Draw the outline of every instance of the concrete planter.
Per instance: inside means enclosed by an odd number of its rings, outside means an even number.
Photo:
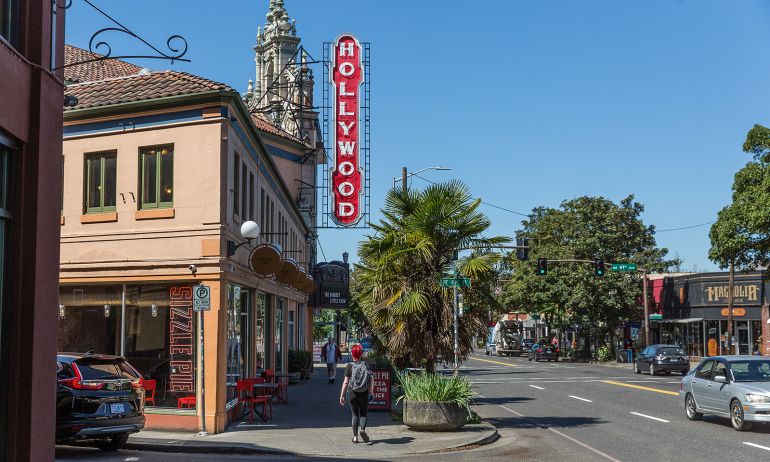
[[[454,403],[442,402],[424,402],[410,401],[405,399],[403,402],[403,423],[411,429],[421,431],[454,431],[459,429],[465,425],[468,415],[467,411]]]

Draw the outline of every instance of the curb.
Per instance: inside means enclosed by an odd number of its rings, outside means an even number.
[[[334,456],[314,453],[291,452],[244,443],[232,443],[222,442],[214,443],[202,441],[186,441],[179,444],[170,444],[170,440],[144,440],[137,438],[133,441],[129,440],[122,449],[170,453],[194,453],[199,454],[203,453],[216,454],[241,455],[285,455],[309,457],[325,457]],[[485,421],[481,422],[493,431],[475,441],[468,442],[458,446],[397,454],[387,454],[387,456],[400,456],[438,453],[450,451],[460,451],[490,444],[498,440],[500,436],[497,427]],[[369,456],[378,457],[373,452]]]

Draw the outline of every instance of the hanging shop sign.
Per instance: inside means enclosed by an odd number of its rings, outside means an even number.
[[[345,263],[338,261],[326,262],[318,263],[314,270],[314,278],[317,283],[316,296],[314,302],[314,306],[324,308],[347,308],[349,305],[349,271]]]
[[[281,249],[277,246],[272,244],[264,244],[255,248],[251,253],[249,260],[250,266],[252,270],[257,276],[264,277],[269,277],[275,274],[280,268],[282,261]]]
[[[353,35],[345,34],[337,38],[334,44],[330,79],[333,86],[333,104],[334,116],[333,143],[335,155],[331,168],[331,191],[333,211],[332,217],[339,226],[354,226],[362,216],[363,170],[360,166],[359,126],[361,103],[360,87],[364,80],[361,45]]]
[[[170,364],[169,390],[175,392],[195,392],[193,361],[193,289],[188,286],[172,286],[170,290],[170,320],[169,324]]]
[[[307,280],[307,276],[306,272],[303,268],[299,268],[298,275],[296,279],[291,285],[294,289],[300,292],[303,292]]]
[[[307,278],[304,288],[304,293],[308,295],[313,295],[316,291],[316,284],[312,276],[308,275]]]
[[[283,284],[290,285],[296,282],[299,276],[299,269],[294,260],[289,258],[283,260],[280,264],[279,268],[275,275],[277,281]]]

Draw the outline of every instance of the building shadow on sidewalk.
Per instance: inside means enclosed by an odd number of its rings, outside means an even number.
[[[527,401],[534,400],[534,398],[526,397],[517,397],[510,396],[506,397],[480,397],[474,398],[473,403],[475,405],[500,405],[509,404]]]
[[[483,419],[498,428],[546,428],[550,427],[557,428],[571,428],[608,423],[608,421],[593,417],[561,417],[554,416],[550,417],[486,417]]]

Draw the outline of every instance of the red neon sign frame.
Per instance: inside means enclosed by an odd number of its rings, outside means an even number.
[[[331,82],[333,86],[334,134],[333,140],[334,152],[334,161],[330,173],[331,178],[332,216],[337,225],[351,226],[356,224],[362,216],[363,172],[360,166],[360,143],[359,118],[361,106],[360,87],[364,80],[362,57],[362,48],[359,41],[350,34],[343,34],[337,38],[334,44],[331,72]]]

